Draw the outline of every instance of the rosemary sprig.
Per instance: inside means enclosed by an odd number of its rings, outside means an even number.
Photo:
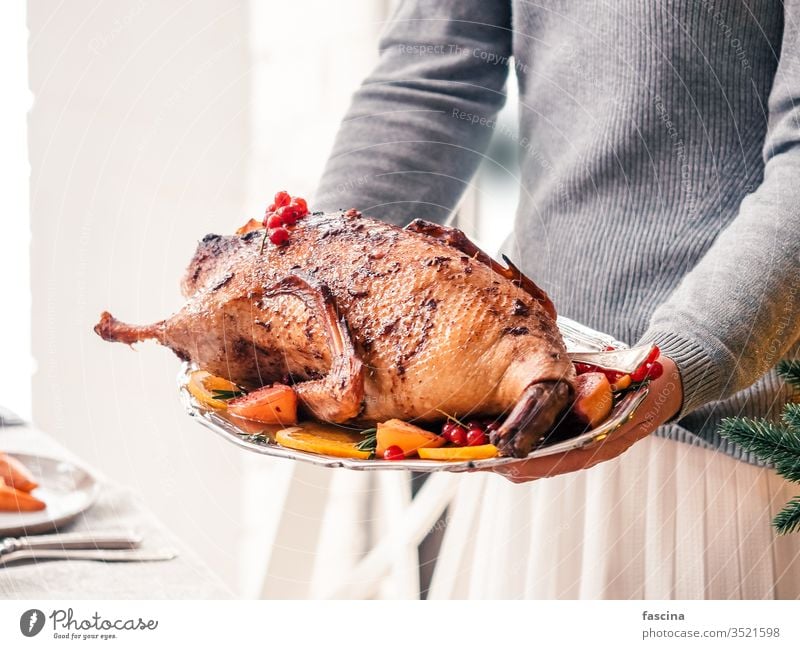
[[[374,453],[377,445],[377,428],[370,428],[360,431],[360,435],[364,438],[356,445],[357,450]]]
[[[240,390],[218,390],[216,389],[212,391],[213,398],[218,400],[225,401],[244,396],[247,392]]]
[[[269,445],[269,436],[265,433],[255,433],[253,434],[243,435],[242,438],[245,441],[261,445]]]

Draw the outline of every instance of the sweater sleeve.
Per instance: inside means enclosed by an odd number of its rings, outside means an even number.
[[[747,387],[772,368],[800,337],[800,0],[785,2],[785,27],[779,62],[768,102],[768,125],[763,152],[765,164],[763,182],[742,201],[737,217],[720,234],[702,259],[683,279],[668,299],[653,313],[649,325],[640,342],[653,342],[679,366],[683,384],[684,399],[679,418],[709,402],[725,398]]]
[[[380,57],[377,66],[359,88],[342,123],[315,196],[314,207],[327,210],[355,207],[372,216],[401,224],[418,217],[441,222],[449,217],[479,164],[489,140],[497,111],[502,107],[511,50],[510,3],[498,0],[403,0],[380,38]]]

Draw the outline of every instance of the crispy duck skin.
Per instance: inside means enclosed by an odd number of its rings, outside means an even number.
[[[181,285],[187,304],[169,319],[145,326],[128,325],[104,312],[95,330],[104,340],[129,343],[153,339],[202,368],[251,389],[278,381],[292,383],[305,410],[317,419],[339,423],[367,423],[395,418],[424,422],[442,419],[442,412],[459,416],[507,416],[492,440],[504,454],[523,458],[550,428],[571,399],[574,372],[555,322],[555,309],[545,294],[507,261],[504,267],[483,253],[458,230],[418,220],[403,229],[349,212],[311,215],[299,222],[286,246],[262,245],[263,229],[239,236],[208,235],[200,242]]]

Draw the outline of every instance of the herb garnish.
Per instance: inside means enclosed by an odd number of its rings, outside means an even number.
[[[371,428],[360,431],[360,435],[364,438],[356,445],[357,450],[364,451],[374,454],[377,444],[377,428]]]
[[[226,401],[243,396],[247,393],[242,390],[223,390],[214,389],[212,392],[213,398],[217,400]]]
[[[269,445],[270,440],[269,436],[265,433],[254,433],[256,434],[243,435],[241,438],[242,440],[260,445]]]

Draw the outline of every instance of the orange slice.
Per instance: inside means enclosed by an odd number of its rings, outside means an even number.
[[[279,445],[296,450],[305,451],[317,454],[338,457],[360,459],[369,459],[370,455],[369,451],[360,451],[356,445],[363,439],[359,434],[346,432],[336,427],[313,423],[305,423],[300,426],[295,426],[278,431],[275,436],[275,440]]]
[[[215,398],[215,392],[239,392],[240,388],[233,383],[221,377],[216,376],[204,370],[196,370],[190,373],[188,382],[186,387],[195,399],[203,405],[216,409],[223,409],[227,407],[227,401]]]
[[[444,461],[460,461],[486,459],[496,457],[498,453],[498,449],[492,444],[485,444],[487,445],[455,447],[427,448],[420,448],[418,452],[420,459],[426,459]]]

